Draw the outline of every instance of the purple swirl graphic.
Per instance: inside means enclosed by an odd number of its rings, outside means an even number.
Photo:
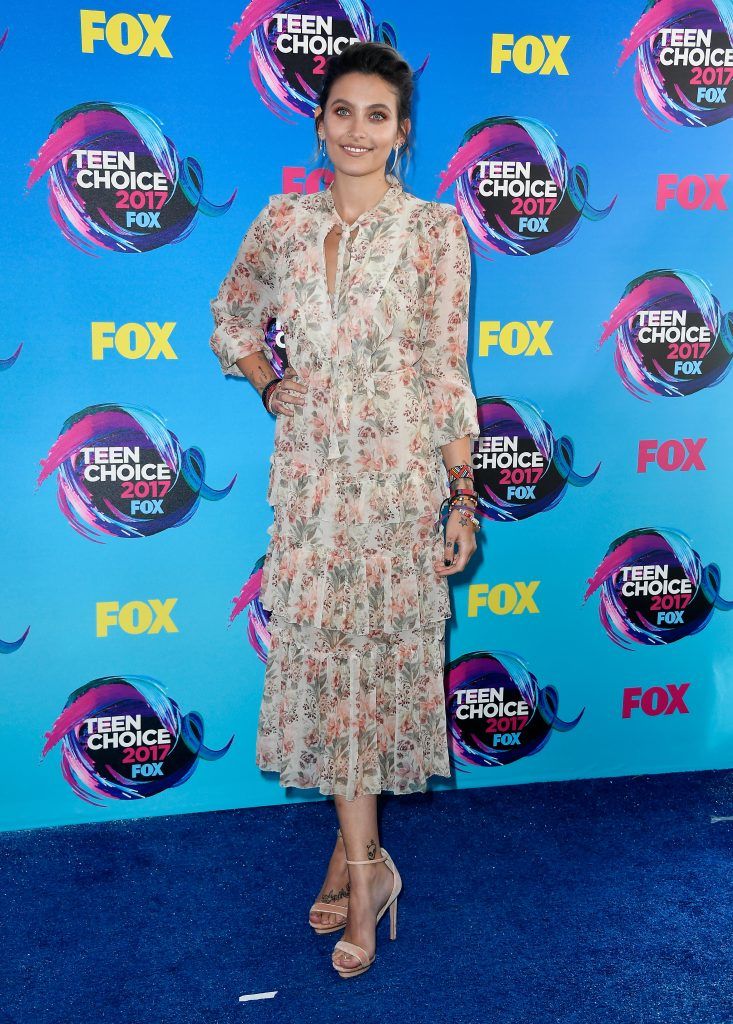
[[[184,783],[192,776],[199,759],[214,761],[224,756],[230,748],[234,736],[219,750],[204,745],[204,723],[201,715],[194,711],[182,717],[178,707],[157,680],[146,675],[98,677],[72,693],[63,710],[46,736],[42,759],[56,744],[61,743],[61,769],[63,777],[77,795],[86,802],[100,806],[108,799],[128,800],[148,797]]]
[[[122,253],[141,253],[184,240],[193,229],[197,212],[210,217],[223,215],[231,206],[237,189],[224,204],[216,206],[203,196],[203,170],[195,157],[180,158],[171,140],[164,135],[160,121],[137,106],[122,103],[88,102],[70,108],[58,116],[36,159],[30,161],[32,169],[26,188],[30,188],[48,171],[49,201],[52,217],[66,239],[82,252],[96,256],[95,247]]]
[[[539,752],[547,743],[553,730],[565,732],[575,728],[582,717],[584,708],[573,721],[567,722],[558,717],[559,695],[555,686],[541,687],[523,659],[509,651],[469,653],[449,664],[446,676],[446,700],[449,745],[452,756],[465,763],[485,767],[505,765]]]
[[[486,396],[478,401],[478,416],[482,435],[473,445],[473,464],[476,487],[479,499],[478,512],[489,520],[517,522],[553,508],[560,502],[569,485],[582,488],[592,482],[600,467],[600,462],[588,476],[582,476],[573,469],[575,450],[573,441],[567,435],[556,439],[551,428],[534,405],[525,400]]]
[[[635,644],[655,646],[668,644],[701,631],[713,615],[713,609],[730,610],[733,604],[720,596],[721,571],[716,563],[704,567],[689,538],[679,530],[667,528],[644,528],[630,531],[612,542],[600,565],[588,582],[583,601],[600,588],[599,616],[606,633],[617,645],[629,649]]]
[[[396,34],[392,25],[385,21],[376,26],[370,10],[364,0],[253,0],[242,13],[240,21],[233,26],[233,37],[229,46],[229,57],[251,36],[249,71],[253,84],[267,108],[287,122],[295,123],[290,114],[312,116],[318,102],[326,60],[354,41],[383,41],[397,47]],[[418,78],[427,63],[427,58],[414,74]]]
[[[458,150],[442,173],[438,197],[455,182],[456,205],[470,229],[472,248],[485,258],[496,252],[512,255],[532,255],[569,242],[578,230],[581,218],[597,221],[607,216],[616,201],[615,195],[607,207],[598,210],[588,200],[589,176],[586,167],[580,164],[570,168],[565,154],[556,142],[554,132],[534,118],[500,116],[488,118],[467,130]]]
[[[644,114],[655,126],[667,130],[665,121],[688,127],[707,127],[730,118],[732,108],[730,96],[733,68],[726,53],[733,49],[733,4],[728,0],[650,0],[628,37],[623,41],[617,69],[635,53],[634,91]]]
[[[10,369],[15,363],[21,351],[23,343],[20,343],[14,353],[9,358],[0,358],[0,372]]]
[[[200,449],[195,447],[183,450],[175,434],[169,431],[158,414],[146,408],[106,403],[88,407],[68,418],[46,459],[42,460],[36,488],[57,469],[57,498],[60,509],[74,529],[87,539],[97,541],[100,535],[126,538],[147,537],[188,522],[197,510],[200,500],[217,501],[227,496],[236,480],[236,474],[225,488],[216,491],[205,482],[205,458]]]
[[[605,323],[598,348],[615,334],[614,364],[624,386],[635,397],[648,401],[649,394],[671,397],[682,397],[719,383],[729,371],[733,354],[733,313],[723,314],[718,300],[714,297],[708,284],[695,274],[667,269],[650,271],[634,279],[626,288],[621,299]]]
[[[246,610],[247,614],[247,638],[261,662],[266,663],[270,645],[270,637],[269,626],[270,612],[263,609],[260,599],[262,572],[265,559],[264,554],[255,563],[250,575],[237,596],[232,599],[232,607],[228,625],[232,624],[237,617]]]

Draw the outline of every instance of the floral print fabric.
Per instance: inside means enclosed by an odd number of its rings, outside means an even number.
[[[309,195],[275,194],[253,222],[212,305],[215,327],[210,343],[224,373],[241,376],[235,360],[268,348],[263,333],[271,317],[283,328],[289,363],[309,390],[291,417],[277,416],[267,498],[274,509],[259,598],[270,617],[271,643],[257,733],[256,762],[263,770],[279,771],[281,785],[319,788],[322,793],[352,797],[388,789],[398,794],[423,790],[430,774],[449,775],[443,684],[445,620],[451,616],[447,578],[437,577],[432,564],[442,558],[443,538],[437,510],[449,491],[440,446],[460,437],[479,437],[476,401],[469,382],[466,361],[470,260],[464,224],[454,207],[413,197],[394,178],[383,199],[349,226],[340,220],[329,189]],[[328,296],[323,243],[333,225],[343,226],[338,253],[335,295]]]

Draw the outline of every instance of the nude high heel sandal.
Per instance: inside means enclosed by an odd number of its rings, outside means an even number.
[[[322,902],[315,902],[310,909],[309,914],[312,911],[334,914],[343,918],[341,922],[330,925],[319,924],[315,923],[308,918],[310,925],[317,934],[328,934],[339,930],[345,927],[348,908]],[[337,836],[343,839],[341,829],[337,828]]]
[[[397,899],[402,887],[402,880],[389,854],[384,848],[380,848],[381,857],[370,860],[347,860],[347,864],[371,864],[386,862],[393,874],[393,885],[392,890],[384,905],[379,909],[376,919],[377,925],[388,908],[390,912],[390,939],[394,940],[396,936],[397,914]],[[333,961],[333,966],[340,976],[346,978],[360,974],[369,969],[376,959],[376,946],[374,955],[370,958],[364,948],[347,940],[336,941],[334,952],[339,950],[356,958],[359,962],[359,966],[351,968],[338,965]]]

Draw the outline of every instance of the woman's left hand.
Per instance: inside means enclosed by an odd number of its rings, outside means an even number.
[[[444,552],[444,559],[450,564],[435,563],[436,573],[442,577],[462,571],[477,548],[474,528],[470,525],[462,525],[460,510],[453,510],[447,520],[445,531],[446,542]],[[453,548],[456,544],[457,551]]]

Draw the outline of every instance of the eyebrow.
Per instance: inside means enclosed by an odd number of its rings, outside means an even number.
[[[368,105],[365,109],[371,109],[379,107],[389,110],[388,104],[384,103],[373,103],[375,104]],[[332,101],[332,105],[336,103],[343,103],[349,105],[353,105],[348,101],[343,99],[337,98]]]

